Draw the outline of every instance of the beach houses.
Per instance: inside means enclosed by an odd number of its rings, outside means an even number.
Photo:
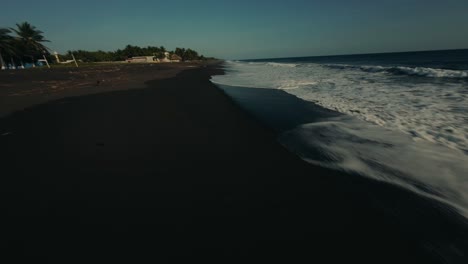
[[[143,63],[158,62],[158,59],[154,56],[138,56],[136,57],[128,58],[125,60],[129,63]]]

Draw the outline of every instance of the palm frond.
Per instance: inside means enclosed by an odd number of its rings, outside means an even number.
[[[51,42],[43,37],[43,31],[39,30],[34,26],[33,26],[27,22],[16,23],[16,28],[11,28],[11,31],[15,32],[17,36],[16,37],[20,47],[22,49],[27,53],[42,53],[51,51],[46,46],[41,43],[46,42]]]

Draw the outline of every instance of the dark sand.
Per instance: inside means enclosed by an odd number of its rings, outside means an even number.
[[[181,66],[126,66],[118,71],[131,77],[128,82],[117,82],[115,73],[107,75],[115,85],[105,89],[99,85],[65,90],[53,96],[61,99],[19,111],[0,119],[0,141],[1,157],[0,200],[2,216],[1,257],[7,263],[184,263],[199,262],[236,263],[303,262],[324,263],[332,261],[386,263],[463,263],[466,257],[467,231],[463,219],[442,206],[390,185],[313,166],[301,160],[278,144],[274,132],[260,124],[236,106],[224,93],[209,82],[209,75],[223,73],[213,65],[181,72]],[[10,87],[2,87],[1,102],[9,102],[7,107],[1,106],[4,115],[27,106],[55,99],[42,94],[4,98],[4,94],[26,90],[38,75],[22,82],[10,81]],[[60,77],[68,80],[70,73],[50,73],[43,82]],[[87,93],[85,89],[96,94],[77,97],[68,97]],[[8,84],[6,75],[2,73],[1,81]],[[82,79],[92,82],[95,75]],[[146,89],[142,81],[160,78],[146,83]],[[161,79],[178,73],[175,78]]]
[[[179,63],[160,64],[96,64],[96,66],[87,66],[78,68],[72,67],[55,68],[53,69],[41,68],[26,70],[18,70],[0,71],[0,117],[4,117],[12,112],[17,111],[30,106],[66,97],[92,94],[120,90],[128,90],[132,89],[145,88],[144,82],[150,79],[161,79],[173,77],[182,70],[199,66],[201,63]]]

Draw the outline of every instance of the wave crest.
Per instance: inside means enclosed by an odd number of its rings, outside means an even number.
[[[352,65],[330,64],[325,65],[330,68],[339,69],[354,69],[361,70],[367,72],[384,72],[399,75],[404,75],[425,77],[436,78],[450,78],[463,79],[468,78],[468,71],[460,70],[441,69],[421,67],[415,67],[397,66],[393,67],[375,66],[362,66]]]
[[[266,65],[278,67],[289,67],[293,68],[298,66],[298,64],[286,63],[279,63],[273,62],[269,62],[267,63],[266,64]]]

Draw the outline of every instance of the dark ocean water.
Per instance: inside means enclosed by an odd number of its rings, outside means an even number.
[[[244,60],[247,62],[267,62],[290,63],[311,63],[328,64],[332,63],[341,64],[360,65],[387,66],[396,67],[400,66],[413,67],[424,67],[436,69],[461,70],[468,70],[468,49],[461,50],[429,51],[416,52],[386,53],[350,55],[325,56],[313,57],[304,57],[288,58],[270,59]]]
[[[238,103],[277,131],[280,142],[308,162],[322,166],[355,173],[402,187],[421,195],[436,200],[456,209],[464,216],[468,216],[468,50],[439,51],[291,58],[238,61],[226,61],[226,75],[213,77],[213,82],[221,87]]]

